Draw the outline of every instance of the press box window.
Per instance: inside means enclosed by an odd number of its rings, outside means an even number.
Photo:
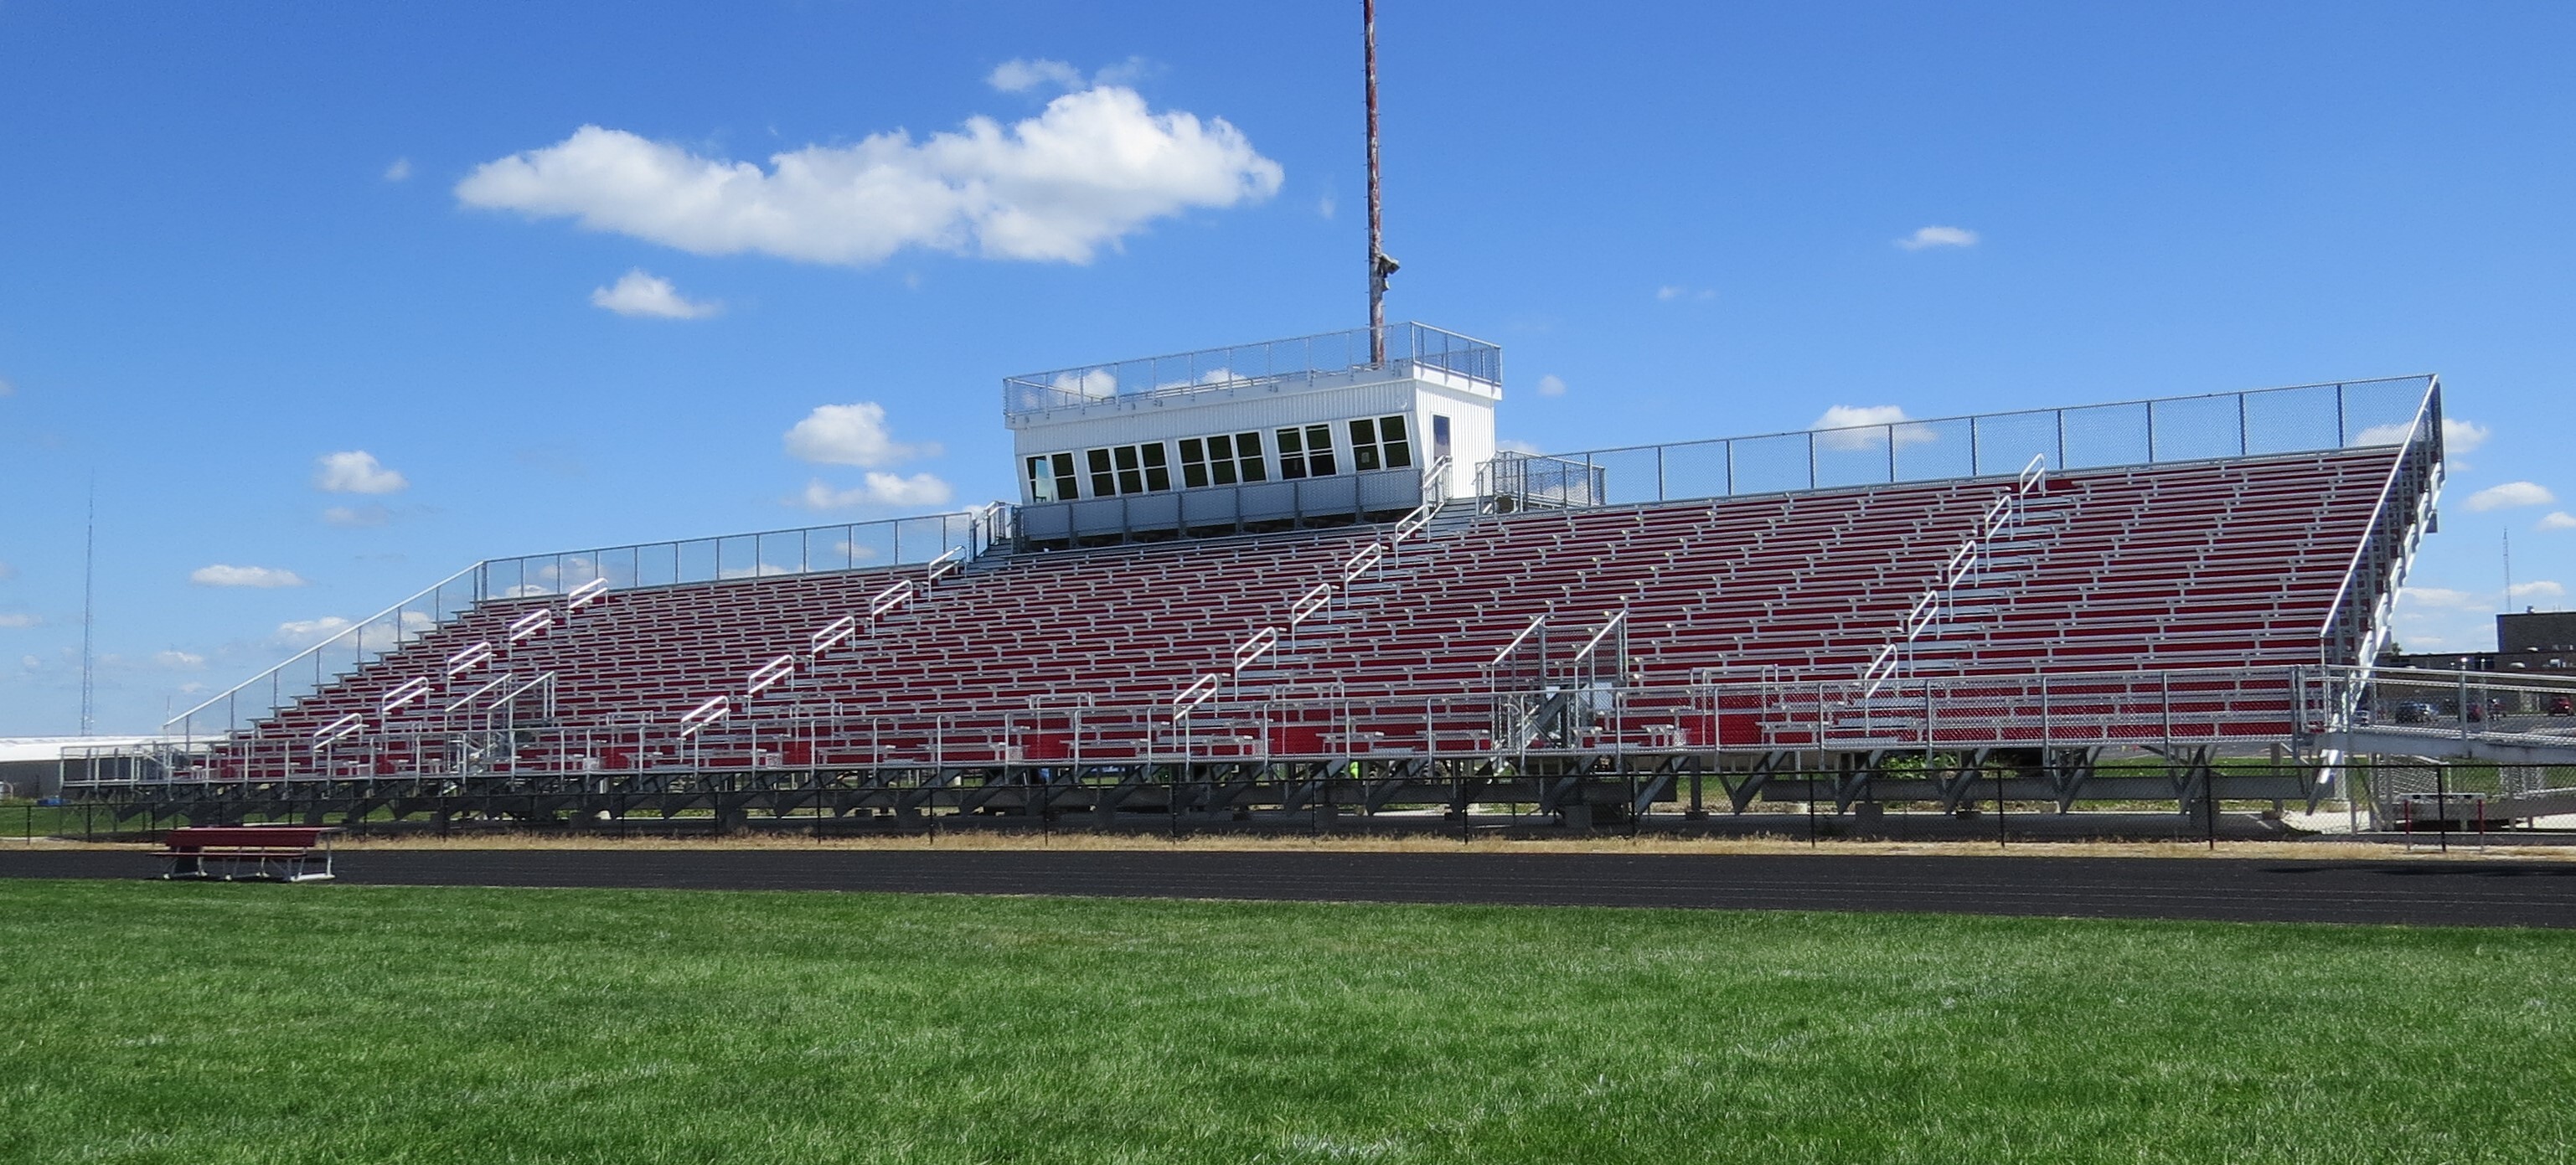
[[[1027,459],[1027,470],[1032,502],[1068,501],[1077,498],[1078,482],[1075,471],[1075,458],[1071,452],[1032,456]]]
[[[1144,445],[1133,445],[1090,450],[1086,453],[1093,497],[1101,497],[1167,491],[1172,488],[1165,446],[1158,442]]]
[[[1329,425],[1318,424],[1297,428],[1283,428],[1276,431],[1281,478],[1288,479],[1328,476],[1335,474],[1331,429]]]
[[[1193,489],[1265,480],[1258,433],[1181,439],[1179,445],[1184,487]]]
[[[1402,415],[1371,419],[1349,421],[1354,472],[1367,472],[1383,468],[1403,468],[1412,465],[1406,422]]]

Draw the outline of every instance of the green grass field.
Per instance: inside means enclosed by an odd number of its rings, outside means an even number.
[[[2565,1162],[2576,1112],[2576,934],[1888,916],[639,892],[0,882],[0,1160],[205,1162],[1268,1161]]]

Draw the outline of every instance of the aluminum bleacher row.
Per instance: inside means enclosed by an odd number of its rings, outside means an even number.
[[[1283,626],[1289,605],[1388,530],[1369,526],[1030,554],[992,554],[934,582],[918,567],[613,590],[575,611],[561,595],[492,599],[262,722],[218,753],[217,771],[262,754],[295,765],[293,747],[350,724],[380,773],[458,765],[458,733],[539,733],[541,745],[503,750],[515,763],[617,769],[677,762],[686,745],[768,725],[779,764],[866,764],[931,753],[1042,760],[1070,748],[1072,706],[1163,708],[1198,676],[1226,672],[1237,648],[1261,628]],[[1490,695],[1495,654],[1540,615],[1563,643],[1626,613],[1621,685],[1668,690],[1675,715],[1638,717],[1644,729],[1710,745],[1718,733],[1674,730],[1694,682],[1723,677],[1848,684],[1884,649],[2011,480],[1976,479],[1673,503],[1462,517],[1472,501],[1405,541],[1231,682],[1208,714],[1217,723],[1272,694],[1327,685],[1347,704],[1439,693]],[[1906,665],[1915,676],[1994,677],[2001,693],[2026,676],[2319,663],[2322,630],[2399,451],[2380,448],[2049,474],[2031,488],[1970,588],[1912,648]],[[1275,723],[1244,738],[1267,749],[1495,747],[1491,704],[1443,715],[1425,698],[1420,711]],[[818,652],[816,636],[900,583],[913,599]],[[495,658],[451,677],[452,660],[488,642]],[[724,720],[683,735],[683,721],[716,703]],[[543,633],[510,639],[539,610],[559,613]],[[777,681],[751,695],[745,679],[784,659]],[[2287,694],[2261,694],[2265,716],[2287,720]],[[509,708],[473,693],[507,693],[547,677]]]

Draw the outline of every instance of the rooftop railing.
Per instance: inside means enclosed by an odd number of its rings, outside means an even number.
[[[1370,328],[1356,329],[1008,377],[1004,378],[1004,413],[1008,417],[1124,399],[1178,396],[1263,382],[1289,382],[1382,366],[1371,359]],[[1385,326],[1385,369],[1395,376],[1432,372],[1500,386],[1502,373],[1500,346],[1410,321]]]
[[[1505,453],[1479,470],[1479,491],[1497,508],[1630,504],[2015,474],[2038,455],[2055,471],[2405,444],[2437,383],[2429,374],[2073,407],[1879,423],[1746,437],[1550,454]]]

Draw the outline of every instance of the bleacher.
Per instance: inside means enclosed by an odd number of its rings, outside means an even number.
[[[1161,709],[1202,675],[1227,677],[1205,719],[1220,728],[1267,696],[1325,686],[1347,702],[1484,692],[1496,653],[1541,615],[1562,644],[1625,612],[1621,685],[1683,692],[1697,681],[1758,676],[1789,684],[1852,682],[1901,631],[1910,612],[2012,480],[1984,478],[1661,504],[1476,515],[1467,499],[1351,581],[1250,667],[1232,669],[1235,652],[1262,627],[1286,627],[1290,605],[1390,531],[1383,525],[987,557],[932,583],[918,566],[613,590],[573,611],[562,594],[492,599],[263,722],[216,764],[308,764],[296,751],[345,722],[369,741],[365,763],[380,774],[451,766],[458,732],[524,734],[531,743],[501,749],[514,765],[617,770],[683,763],[862,764],[929,752],[1040,760],[1068,748],[1070,707]],[[2056,473],[2041,479],[1973,582],[1906,654],[1910,675],[1971,677],[2319,663],[2322,629],[2399,451],[2382,448]],[[1368,713],[1235,739],[1269,747],[1430,748],[1439,737],[1491,746],[1490,712],[1437,713]],[[817,653],[815,636],[899,583],[915,597]],[[495,657],[450,676],[454,660],[489,642]],[[692,745],[718,741],[720,760],[688,761]]]

